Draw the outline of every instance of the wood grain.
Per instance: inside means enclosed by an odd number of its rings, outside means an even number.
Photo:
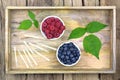
[[[0,0],[0,80],[17,80],[15,79],[19,80],[51,80],[51,79],[53,80],[53,78],[49,77],[50,78],[45,79],[45,76],[43,75],[27,75],[29,76],[25,75],[12,75],[6,76],[5,72],[4,53],[4,45],[3,47],[4,43],[4,20],[5,22],[4,15],[5,14],[4,11],[6,6],[11,5],[11,6],[14,5],[18,6],[22,5],[20,6],[24,6],[27,5],[25,6],[31,5],[32,7],[34,2],[34,6],[39,6],[43,5],[41,6],[44,6],[49,3],[44,3],[44,1],[39,2],[41,1],[39,0],[31,0],[31,3],[30,0],[28,5],[28,0],[12,0],[13,1],[9,0]],[[119,56],[120,50],[119,51],[120,47],[120,39],[119,41],[120,37],[120,28],[119,30],[120,25],[119,20],[120,22],[120,17],[119,12],[120,14],[120,8],[119,4],[120,4],[119,0],[98,0],[100,1],[100,5],[116,5],[117,7],[117,73],[115,74],[107,75],[109,74],[105,75],[107,74],[103,74],[100,76],[99,74],[99,78],[97,74],[94,75],[95,79],[92,79],[95,80],[120,80],[120,62],[119,64],[120,54]],[[73,74],[74,78],[73,76],[72,80],[92,80],[91,78],[94,77],[89,74],[74,74],[78,76],[74,76]],[[61,5],[61,7],[64,3],[63,4],[64,0],[57,0],[54,2],[54,0],[52,0],[52,4],[53,3],[57,3],[52,5],[54,6],[54,5],[58,6]],[[65,79],[61,76],[63,75],[57,75],[56,77],[55,73],[53,76],[55,80],[57,79],[58,80],[63,80]],[[87,4],[89,3],[85,3],[85,1],[83,0],[82,1],[82,5]],[[79,3],[81,0],[78,0]],[[95,3],[96,2],[91,2],[93,3]],[[94,7],[95,4],[93,4],[93,5]],[[90,1],[92,0],[87,0]],[[74,6],[74,1],[73,4]],[[16,76],[14,77],[11,76]],[[20,1],[20,3],[18,2]],[[40,5],[38,4],[42,4]],[[70,75],[72,76],[72,74]],[[91,3],[90,4],[92,5]],[[98,6],[98,3],[97,4]]]
[[[117,23],[116,21],[117,25],[116,26],[117,30],[116,28],[117,32],[117,36],[116,34],[117,38],[117,43],[116,48],[117,46],[116,51],[117,49],[116,56],[116,62],[117,60],[116,65],[117,63],[116,68],[116,73],[112,75],[105,74],[101,74],[101,75],[100,79],[103,80],[120,80],[120,62],[119,64],[120,57],[120,53],[119,55],[120,51],[120,35],[119,37],[120,33],[120,22],[119,24],[120,18],[120,13],[119,15],[120,11],[120,5],[118,4],[120,4],[119,0],[114,0],[116,1],[110,0],[101,0],[101,6],[104,5],[102,6],[107,5],[109,5],[107,6],[112,5],[117,7],[117,17],[116,15],[117,18],[116,19]]]
[[[65,80],[69,80],[70,79],[71,80],[72,77],[72,80],[94,80],[90,78],[92,77],[91,76],[86,74],[81,74],[83,75],[79,74],[73,74],[75,75],[71,74],[66,74],[68,75],[63,75],[65,76],[64,79]],[[83,5],[84,6],[85,5],[85,1],[83,0],[73,0],[73,6],[82,6]],[[95,80],[99,79],[98,78],[98,75],[96,74],[92,76],[96,79]],[[84,79],[87,78],[89,79]],[[68,78],[68,76],[69,76],[69,77]]]

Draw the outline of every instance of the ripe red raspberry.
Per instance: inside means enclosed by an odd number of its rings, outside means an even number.
[[[52,25],[47,25],[47,29],[50,29],[50,26]]]
[[[42,31],[45,32],[46,28],[43,28],[42,26]]]
[[[60,20],[57,18],[55,18],[55,22],[59,22]]]
[[[54,37],[57,38],[61,35],[58,33],[54,33]]]
[[[50,34],[54,35],[55,31],[50,31]]]
[[[46,27],[47,25],[46,21],[45,23],[44,21],[42,24],[42,27]]]
[[[52,34],[46,34],[47,38],[49,39],[53,38]]]
[[[60,27],[61,23],[60,22],[56,22],[55,26],[58,28]]]
[[[54,26],[55,26],[55,22],[52,22],[51,25]]]
[[[60,20],[59,24],[60,22],[60,26],[63,26],[63,24]]]
[[[60,35],[63,31],[64,30],[59,30],[58,32]]]
[[[54,17],[50,17],[52,23],[54,20],[56,19]]]
[[[60,29],[63,30],[65,29],[65,26],[61,26]]]
[[[47,29],[45,29],[45,34],[49,34],[50,31]]]
[[[53,31],[55,29],[54,26],[50,26],[50,28],[49,29]]]
[[[54,30],[56,32],[58,32],[59,30],[56,26]]]
[[[51,19],[49,18],[48,17],[45,21],[49,24],[51,23]]]

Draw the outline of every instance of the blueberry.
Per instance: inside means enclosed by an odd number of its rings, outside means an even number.
[[[69,44],[69,47],[72,47],[74,45],[71,41]]]
[[[67,59],[69,59],[69,56],[64,57]]]
[[[60,55],[62,51],[60,50],[58,50],[58,52]]]
[[[65,50],[62,54],[65,55],[66,55],[66,54]]]
[[[73,62],[77,61],[76,60],[73,56],[72,61]]]
[[[79,56],[74,57],[76,58],[77,61],[79,57]]]
[[[74,55],[76,52],[75,50],[72,51]]]
[[[69,51],[67,51],[67,55],[70,55],[72,53]]]
[[[75,48],[70,48],[70,51],[73,51],[74,49]]]
[[[73,56],[71,53],[70,57],[72,58]]]
[[[73,56],[77,56],[77,54],[75,53],[73,53]]]
[[[59,58],[61,55],[59,52],[58,54]]]
[[[61,55],[62,60],[65,56],[63,55]]]
[[[76,53],[76,56],[80,56],[80,53]]]
[[[62,46],[58,49],[61,51],[64,49]]]
[[[68,48],[66,47],[64,48],[65,52]]]
[[[63,44],[64,49],[66,46],[67,48],[67,44]]]
[[[72,62],[69,60],[67,60],[67,63],[70,64]]]

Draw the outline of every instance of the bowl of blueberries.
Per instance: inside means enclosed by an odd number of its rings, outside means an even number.
[[[65,66],[72,66],[78,63],[80,59],[80,56],[81,52],[79,48],[75,43],[71,42],[64,42],[66,43],[62,43],[58,48],[56,54],[57,59],[59,63]]]

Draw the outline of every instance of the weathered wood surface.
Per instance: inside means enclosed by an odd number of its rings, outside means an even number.
[[[9,0],[0,0],[0,80],[17,80],[15,79],[20,80],[120,80],[120,62],[119,64],[120,57],[120,53],[119,55],[120,51],[119,49],[120,43],[120,30],[119,32],[120,28],[119,29],[120,25],[120,22],[119,24],[120,18],[120,7],[119,3],[120,4],[119,0],[11,0],[13,1]],[[30,75],[26,75],[28,74],[22,75],[9,75],[5,74],[5,70],[4,55],[4,31],[5,27],[4,29],[5,19],[5,10],[6,6],[76,6],[74,5],[81,6],[91,6],[89,5],[96,6],[109,5],[113,5],[117,6],[117,72],[114,74],[53,74],[37,75],[32,74]]]
[[[23,20],[28,18],[27,14],[28,14],[27,10],[10,10],[9,15],[9,28],[11,31],[11,33],[9,32],[7,33],[11,34],[10,43],[11,43],[11,47],[9,47],[11,51],[8,63],[13,64],[8,68],[15,70],[17,73],[17,70],[23,70],[30,69],[34,71],[34,70],[39,69],[49,71],[49,70],[61,72],[65,70],[73,71],[74,73],[76,72],[78,72],[74,70],[89,72],[86,70],[90,70],[94,72],[98,72],[103,70],[112,69],[111,63],[112,64],[110,56],[111,56],[111,52],[110,46],[111,46],[110,42],[113,40],[110,37],[110,30],[112,18],[111,19],[108,17],[111,10],[82,10],[68,10],[64,9],[60,10],[57,9],[53,10],[41,10],[43,9],[35,10],[36,9],[32,10],[36,15],[39,22],[41,22],[43,18],[47,16],[48,15],[55,15],[60,17],[64,21],[66,28],[66,30],[64,34],[61,38],[57,40],[51,41],[44,39],[40,33],[40,30],[33,27],[27,31],[22,30],[18,30],[19,23]],[[83,27],[88,23],[88,22],[96,20],[104,23],[110,26],[101,31],[95,34],[96,35],[100,38],[103,44],[100,53],[100,60],[97,60],[95,57],[88,54],[87,55],[83,48],[82,43],[84,37],[83,37],[79,39],[71,40],[80,47],[81,51],[81,58],[78,64],[72,67],[65,67],[59,64],[56,58],[55,53],[57,53],[53,50],[42,46],[40,47],[43,48],[49,52],[47,52],[43,51],[28,44],[30,48],[35,50],[39,52],[39,54],[41,54],[47,57],[51,61],[48,61],[43,58],[37,54],[33,53],[34,54],[31,54],[34,60],[31,60],[32,66],[31,66],[26,57],[23,51],[26,46],[25,45],[23,42],[24,41],[28,41],[26,42],[31,43],[37,46],[40,46],[41,43],[45,43],[44,44],[55,48],[56,49],[62,43],[66,41],[68,36],[69,36],[70,31],[78,26]],[[15,59],[15,54],[14,47],[16,47],[17,51],[16,55],[17,59]],[[21,54],[24,58],[26,63],[26,66],[21,58]],[[37,62],[35,63],[39,65],[34,65],[34,61]],[[39,37],[37,39],[31,36]],[[18,65],[16,65],[16,60],[19,60],[17,61]],[[20,56],[18,50],[20,50]],[[87,35],[89,34],[84,34]],[[27,49],[29,50],[28,47]],[[64,71],[67,72],[69,71]],[[68,20],[69,18],[69,22]],[[12,15],[13,14],[15,15]]]

